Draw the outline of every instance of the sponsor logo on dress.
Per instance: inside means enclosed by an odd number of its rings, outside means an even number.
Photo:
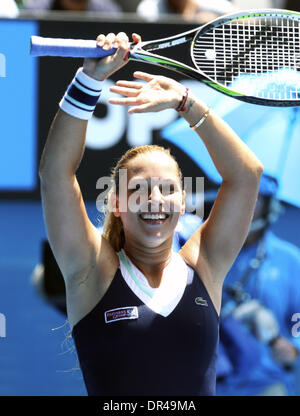
[[[138,310],[137,306],[126,306],[128,307],[117,308],[109,310],[104,312],[105,318],[105,323],[109,323],[121,320],[136,319],[138,318]]]

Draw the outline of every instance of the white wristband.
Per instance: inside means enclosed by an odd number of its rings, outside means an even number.
[[[85,120],[89,120],[92,116],[95,108],[100,96],[102,89],[104,81],[99,81],[92,78],[83,72],[82,68],[79,68],[73,80],[67,89],[65,94],[59,104],[60,108],[67,113],[77,118]]]

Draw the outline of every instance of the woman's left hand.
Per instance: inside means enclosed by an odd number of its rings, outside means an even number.
[[[116,85],[111,87],[109,91],[123,95],[123,98],[113,98],[109,99],[109,103],[127,106],[132,106],[128,111],[128,113],[135,113],[156,112],[171,108],[177,108],[185,92],[185,87],[179,83],[169,78],[163,76],[159,76],[137,71],[132,75],[136,78],[147,82],[145,83],[133,81],[117,81]]]

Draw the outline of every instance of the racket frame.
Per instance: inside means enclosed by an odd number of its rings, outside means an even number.
[[[281,9],[261,9],[243,10],[236,13],[223,15],[201,26],[183,33],[177,34],[170,37],[136,43],[130,43],[128,59],[133,61],[150,63],[154,65],[166,68],[202,82],[208,86],[224,94],[246,102],[262,105],[287,107],[288,106],[296,106],[300,105],[300,100],[281,100],[256,97],[244,94],[227,87],[213,79],[202,71],[197,65],[193,53],[193,48],[196,40],[213,28],[220,27],[227,23],[237,21],[248,18],[263,17],[268,18],[275,17],[286,18],[300,22],[300,13],[298,12]],[[190,55],[194,68],[190,66],[170,58],[152,52],[167,48],[176,47],[178,44],[191,42],[190,49]],[[105,55],[111,55],[116,52],[114,48],[105,52]],[[32,53],[34,56],[43,55],[42,51],[37,53]],[[95,40],[95,52],[99,50]],[[34,49],[34,40],[32,36],[32,49]],[[54,52],[51,56],[57,56]],[[55,40],[52,37],[51,42]]]
[[[146,62],[169,69],[200,81],[204,83],[208,86],[222,93],[240,100],[255,104],[273,106],[296,106],[300,105],[300,100],[286,100],[282,101],[278,100],[249,96],[224,86],[205,74],[197,67],[193,54],[193,48],[195,40],[199,37],[215,27],[219,27],[227,23],[241,20],[247,18],[263,17],[267,18],[276,17],[287,18],[293,20],[300,21],[300,13],[281,9],[254,9],[250,11],[246,10],[232,14],[228,14],[217,18],[201,26],[180,34],[175,35],[170,37],[157,39],[152,41],[144,41],[137,44],[130,43],[129,60],[140,62]],[[150,51],[173,47],[179,44],[187,42],[191,42],[190,55],[195,68],[189,66],[170,58],[166,58]]]

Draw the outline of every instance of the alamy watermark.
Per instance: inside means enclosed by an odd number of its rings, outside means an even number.
[[[0,53],[0,78],[5,78],[6,76],[6,58],[4,54]]]
[[[296,338],[300,336],[300,313],[294,313],[291,318],[292,323],[293,322],[296,322],[292,327],[291,333],[292,331],[292,336]]]
[[[98,179],[96,185],[96,189],[104,190],[97,196],[96,205],[98,211],[102,212],[104,205],[109,212],[116,212],[117,208],[119,212],[126,212],[128,211],[136,213],[142,212],[144,213],[157,212],[157,207],[161,206],[164,212],[169,213],[182,211],[182,191],[185,191],[186,199],[185,212],[194,212],[201,217],[203,217],[204,211],[204,177],[184,177],[180,185],[180,181],[173,178],[164,178],[152,177],[148,179],[134,177],[128,181],[127,169],[120,169],[117,179],[112,181],[111,177],[105,176]],[[110,195],[118,195],[118,207],[116,198],[110,198]],[[151,193],[151,204],[149,204],[149,196]]]
[[[5,338],[6,336],[6,318],[4,314],[0,313],[0,338]]]

